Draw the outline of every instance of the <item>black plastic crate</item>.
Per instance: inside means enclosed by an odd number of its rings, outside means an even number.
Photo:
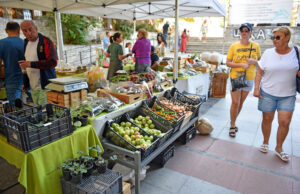
[[[20,110],[32,107],[34,107],[27,104],[22,103],[21,99],[20,102],[19,101],[18,106],[13,106],[10,104],[8,100],[0,100],[0,134],[4,134],[2,135],[6,136],[6,131],[4,126],[2,114],[3,116],[4,114]]]
[[[196,133],[196,127],[192,126],[184,132],[178,139],[182,144],[186,144],[187,143],[192,139],[195,137]]]
[[[3,119],[6,131],[7,140],[10,144],[14,145],[19,148],[26,152],[36,149],[44,145],[54,141],[70,134],[73,132],[70,113],[70,109],[68,108],[53,104],[47,104],[44,106],[38,106],[29,108],[19,111],[8,113],[4,115]]]
[[[115,144],[124,148],[128,149],[132,151],[140,151],[141,153],[141,160],[145,159],[148,156],[157,148],[157,144],[159,139],[157,136],[154,136],[154,139],[152,143],[149,147],[145,149],[141,148],[137,148],[132,144],[126,140],[120,135],[116,132],[115,132],[111,126],[113,122],[114,123],[129,122],[134,126],[139,128],[139,130],[140,134],[144,136],[146,135],[150,136],[151,135],[143,130],[133,122],[131,122],[126,114],[125,114],[112,119],[114,120],[107,121],[105,128],[104,135],[104,137],[108,139]]]
[[[169,146],[155,158],[152,162],[161,166],[162,168],[166,164],[168,160],[174,156],[175,145],[173,144],[172,144]]]
[[[190,120],[195,119],[193,118],[198,118],[199,116],[200,107],[203,102],[203,99],[199,97],[200,98],[194,99],[192,99],[181,93],[175,88],[171,88],[173,89],[170,91],[166,91],[164,95],[167,98],[173,98],[178,101],[180,102],[189,104],[189,105],[193,106],[193,110],[192,108],[193,113]]]
[[[143,101],[142,106],[144,112],[148,115],[155,119],[162,124],[166,126],[171,126],[175,129],[173,129],[173,133],[176,133],[180,128],[184,119],[185,115],[183,114],[177,113],[159,102],[157,98],[158,97],[154,97],[150,99],[148,99]],[[177,120],[174,119],[173,121],[168,120],[159,115],[153,111],[152,112],[152,107],[156,104],[162,107],[166,110],[173,112],[175,112],[178,116],[179,114],[179,119]]]
[[[121,194],[123,189],[122,188],[122,176],[120,173],[113,171],[107,168],[105,173],[92,175],[86,178],[84,178],[80,184],[75,184],[69,181],[64,180],[62,176],[60,180],[62,191],[63,194]]]
[[[145,116],[149,116],[153,122],[153,125],[154,123],[156,129],[160,130],[161,132],[165,133],[162,137],[158,137],[159,139],[157,145],[158,148],[160,146],[165,142],[171,137],[173,133],[173,129],[172,126],[163,125],[163,124],[158,121],[150,115],[149,115],[144,112],[144,108],[142,106],[128,112],[127,113],[129,117],[129,118],[133,118],[133,119],[139,116],[140,115]]]

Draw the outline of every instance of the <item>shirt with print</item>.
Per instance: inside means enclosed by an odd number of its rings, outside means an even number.
[[[5,72],[5,83],[7,86],[10,85],[21,85],[22,83],[22,72],[19,64],[18,61],[23,60],[24,60],[24,42],[21,38],[17,37],[8,37],[1,40],[0,41],[0,59],[2,59],[4,64]]]
[[[227,59],[228,59],[235,63],[247,63],[246,59],[249,58],[250,51],[251,49],[251,56],[250,58],[257,60],[261,57],[261,53],[260,48],[258,44],[254,42],[249,43],[248,45],[243,45],[239,42],[235,42],[237,43],[233,43],[230,47],[227,55]],[[247,76],[247,80],[254,80],[255,78],[256,71],[256,67],[254,64],[250,64],[250,66],[246,71]],[[245,69],[241,67],[237,67],[235,68],[231,68],[230,75],[231,78],[236,78],[240,76],[240,72],[245,72]],[[251,47],[251,43],[252,45],[252,50]]]

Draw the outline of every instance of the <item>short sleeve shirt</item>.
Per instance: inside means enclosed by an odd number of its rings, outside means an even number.
[[[112,43],[108,48],[107,52],[111,55],[110,60],[110,61],[114,62],[123,63],[121,62],[123,61],[119,60],[118,55],[123,55],[123,50],[121,45],[117,43]]]
[[[105,50],[107,50],[108,49],[109,39],[110,38],[106,37],[103,39],[104,49]]]
[[[22,71],[19,65],[18,61],[23,60],[24,60],[24,42],[21,38],[17,37],[8,37],[1,40],[0,41],[0,58],[3,60],[5,69],[5,84],[8,85],[18,85],[22,84]]]
[[[156,53],[152,53],[154,54],[151,54],[151,65],[153,65],[155,61],[159,61],[159,58],[157,54]]]
[[[230,46],[227,56],[227,58],[235,63],[246,63],[246,59],[249,58],[250,51],[251,49],[251,56],[250,58],[257,60],[261,57],[261,53],[260,48],[258,44],[254,42],[252,42],[252,50],[251,47],[251,43],[250,43],[247,45],[242,45],[240,42],[236,42]],[[254,80],[255,78],[256,70],[256,66],[253,64],[251,64],[249,68],[246,71],[247,76],[247,80]],[[245,69],[241,67],[237,67],[239,68],[231,68],[230,77],[232,78],[236,78],[239,76],[239,72],[245,72]]]

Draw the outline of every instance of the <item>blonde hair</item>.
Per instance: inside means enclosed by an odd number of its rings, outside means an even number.
[[[148,35],[147,31],[143,28],[142,28],[138,30],[138,33],[141,33],[144,38],[147,38],[148,36]]]
[[[278,32],[283,32],[285,36],[291,36],[292,35],[292,31],[289,27],[285,26],[280,26],[282,27],[275,28],[273,31],[273,33]]]

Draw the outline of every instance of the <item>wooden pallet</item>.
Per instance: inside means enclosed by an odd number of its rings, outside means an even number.
[[[127,104],[131,104],[138,101],[143,99],[144,95],[144,93],[143,92],[135,94],[119,93],[114,93],[111,91],[107,89],[98,89],[97,91],[97,95],[100,96],[101,96],[101,93],[104,92],[110,94],[115,97]]]

